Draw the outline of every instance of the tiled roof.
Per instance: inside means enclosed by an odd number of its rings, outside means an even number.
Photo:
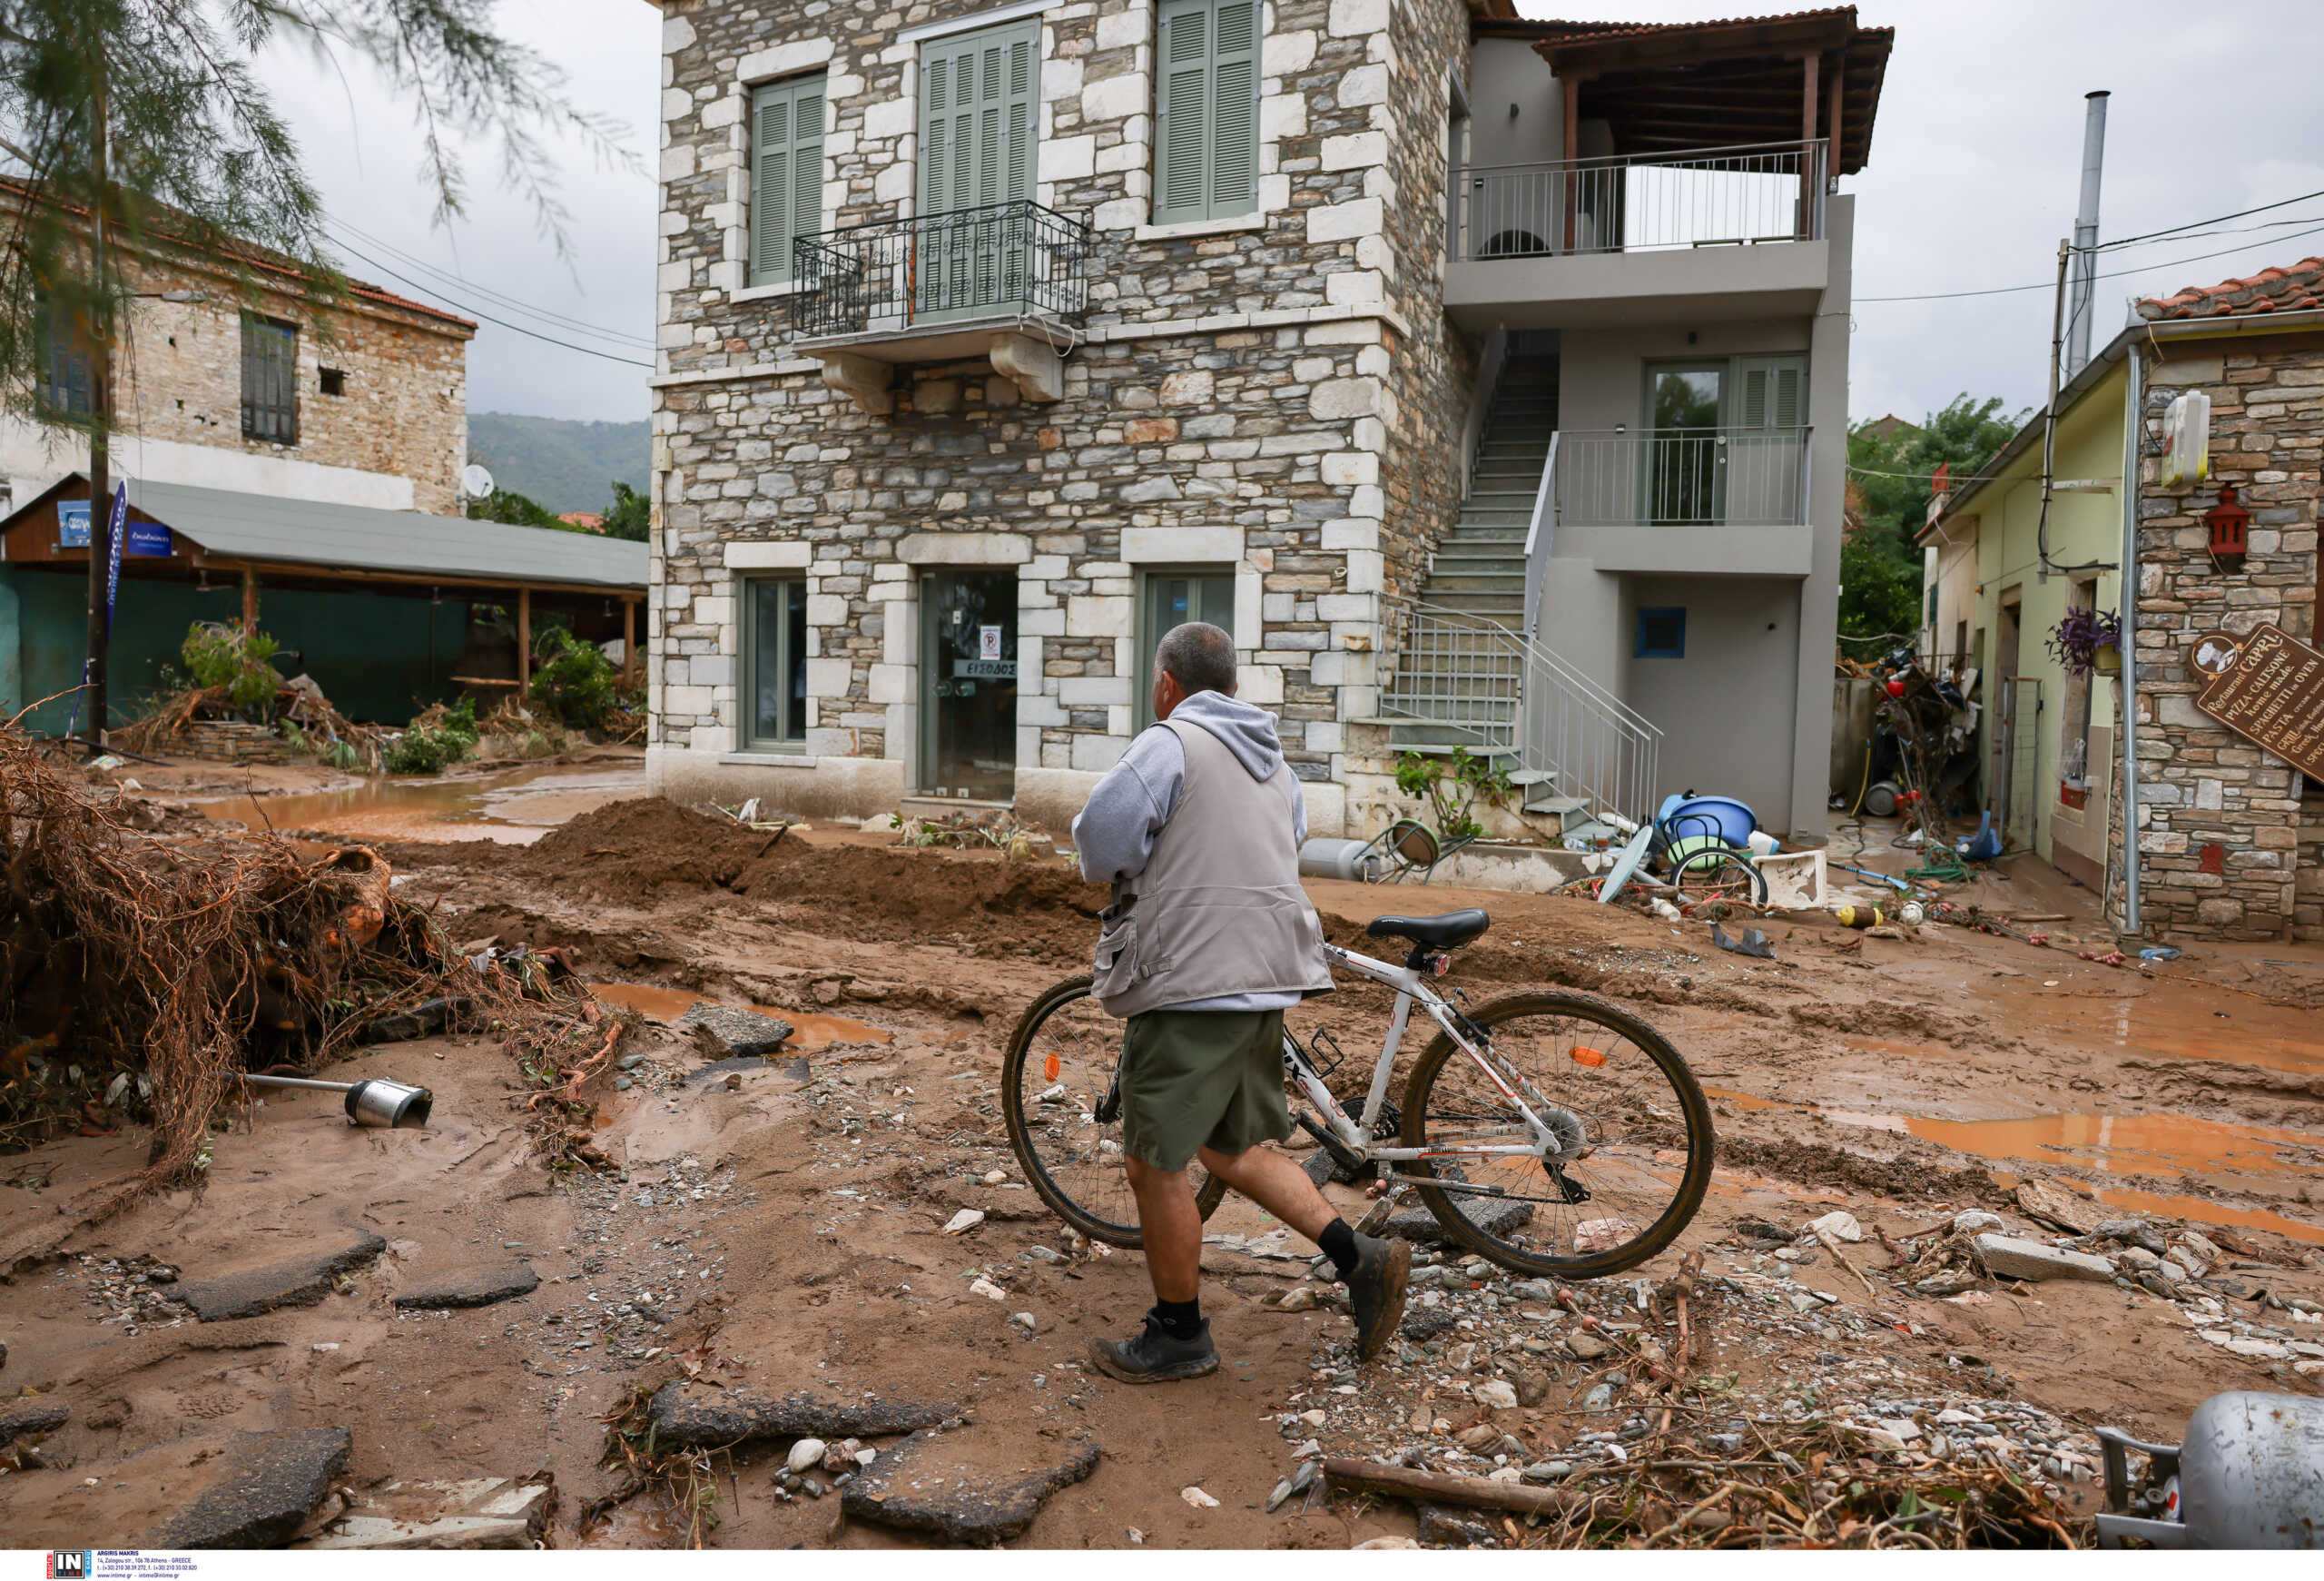
[[[1638,35],[1673,31],[1695,31],[1831,18],[1846,18],[1853,22],[1856,10],[1852,5],[1758,16],[1709,19],[1684,23],[1548,23],[1543,25],[1574,31],[1560,33],[1555,42],[1563,45],[1597,39]]]
[[[2142,300],[2136,310],[2143,320],[2187,319],[2324,309],[2324,256],[2318,255],[2285,267],[2270,268],[2250,277],[2228,280],[2211,287],[2187,287],[2170,296]]]
[[[376,285],[342,275],[350,294],[362,301],[430,318],[474,332],[478,326],[475,321],[400,295]],[[226,255],[267,272],[304,282],[306,271],[294,259],[238,238],[222,251]],[[33,183],[17,177],[0,175],[0,189],[21,202],[39,201],[54,203],[76,215],[86,212],[79,204],[64,203],[38,191]],[[172,234],[169,221],[174,212],[156,203],[153,210],[160,222],[153,228],[155,237],[183,245],[183,238]]]

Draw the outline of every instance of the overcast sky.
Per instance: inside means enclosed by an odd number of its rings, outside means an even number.
[[[1842,183],[1858,195],[1851,414],[1918,416],[1965,390],[2004,397],[2013,410],[2042,399],[2055,244],[2072,227],[2087,91],[2112,89],[2101,239],[2122,238],[2324,189],[2324,96],[2316,93],[2314,36],[2283,20],[2313,15],[2306,7],[2191,11],[2152,0],[1889,0],[1858,6],[1862,23],[1897,29],[1866,171]],[[638,169],[605,168],[576,141],[560,144],[575,260],[562,263],[537,232],[529,210],[496,185],[489,149],[473,151],[471,211],[448,232],[431,228],[410,114],[374,81],[318,74],[300,58],[277,57],[269,74],[302,137],[309,163],[339,221],[469,283],[434,279],[347,231],[350,272],[435,302],[475,310],[615,355],[651,361],[659,13],[645,0],[501,0],[501,25],[563,65],[575,104],[626,124]],[[556,347],[487,322],[468,355],[471,409],[625,420],[646,416],[645,370]],[[2324,252],[2322,197],[2231,224],[2299,219],[2265,232],[2159,242],[2110,257],[2103,268],[2139,272],[2099,282],[2094,345],[2122,326],[2128,301]],[[1623,0],[1620,5],[1520,0],[1527,15],[1687,21],[1754,9],[1725,0]],[[2037,290],[1948,301],[1878,302],[1871,298],[2024,285]],[[531,315],[542,312],[613,333],[615,341]]]

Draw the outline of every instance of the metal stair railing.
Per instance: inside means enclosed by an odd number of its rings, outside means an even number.
[[[1514,758],[1533,781],[1590,806],[1640,823],[1651,817],[1663,732],[1629,705],[1554,653],[1495,620],[1420,602],[1413,606],[1392,677],[1383,693],[1382,712],[1402,721],[1441,727],[1473,740],[1459,742],[1483,755]]]

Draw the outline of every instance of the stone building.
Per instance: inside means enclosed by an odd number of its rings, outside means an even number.
[[[1635,814],[1687,784],[1748,795],[1776,830],[1820,831],[1844,453],[1850,202],[1832,183],[1864,163],[1890,38],[1846,8],[1762,21],[1645,27],[1518,21],[1508,0],[659,0],[665,16],[648,776],[677,798],[754,796],[807,814],[869,815],[916,804],[1001,804],[1060,826],[1145,722],[1153,645],[1178,619],[1210,619],[1236,634],[1246,697],[1276,710],[1318,834],[1368,831],[1396,811],[1395,759],[1470,747],[1513,769],[1522,792],[1493,819],[1552,835],[1607,809]]]
[[[2057,403],[2053,498],[2045,529],[2039,511],[2044,417],[2037,415],[1977,477],[1956,487],[1921,539],[1938,549],[1926,645],[1962,647],[1984,673],[1984,798],[2012,838],[2105,896],[2115,925],[2152,937],[2324,938],[2324,791],[2283,759],[2199,710],[2191,658],[2205,634],[2272,627],[2312,642],[2319,604],[2318,501],[2324,439],[2324,258],[2138,303],[2133,322],[2062,388]],[[2121,610],[2125,525],[2133,525],[2136,575],[2132,640],[2119,675],[2068,676],[2043,647],[2066,609]],[[2175,404],[2191,394],[2209,399],[2207,473],[2168,476],[2163,434]],[[2132,685],[2138,913],[2132,930],[2122,811],[2128,783],[2120,760],[2123,675]],[[2213,558],[2209,518],[2231,488],[2249,514],[2248,553],[2239,561]]]
[[[393,510],[454,513],[466,450],[466,351],[476,323],[359,282],[326,301],[284,262],[253,252],[226,262],[154,240],[131,252],[128,272],[136,292],[113,358],[114,464],[125,478]],[[22,504],[87,460],[85,441],[64,430],[11,417],[0,420],[0,474],[9,493],[0,511]],[[87,356],[64,324],[52,325],[42,393],[54,406],[84,409],[89,397]],[[24,186],[0,177],[0,212],[27,201]]]

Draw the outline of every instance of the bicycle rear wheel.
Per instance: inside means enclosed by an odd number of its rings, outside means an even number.
[[[1035,1001],[1013,1032],[1005,1058],[1002,1083],[1003,1112],[1012,1149],[1034,1190],[1062,1220],[1083,1235],[1126,1250],[1142,1246],[1137,1207],[1128,1181],[1117,1078],[1122,1041],[1122,1023],[1105,1014],[1090,993],[1091,978],[1085,974],[1058,983]],[[1226,1187],[1196,1161],[1187,1168],[1198,1210],[1206,1220],[1223,1197]]]
[[[1398,1166],[1403,1173],[1423,1179],[1416,1191],[1450,1234],[1487,1259],[1522,1274],[1595,1278],[1633,1268],[1670,1245],[1700,1206],[1712,1170],[1714,1137],[1708,1102],[1680,1055],[1663,1036],[1627,1012],[1582,994],[1533,992],[1492,1001],[1471,1014],[1501,1082],[1442,1033],[1422,1054],[1407,1083],[1402,1141],[1437,1156]],[[1578,1152],[1552,1167],[1538,1155],[1458,1158],[1461,1148],[1528,1141],[1531,1132],[1500,1083],[1506,1082]]]

